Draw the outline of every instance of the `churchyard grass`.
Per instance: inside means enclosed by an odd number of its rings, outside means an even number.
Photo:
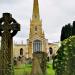
[[[32,65],[30,64],[22,64],[20,65],[14,66],[14,75],[28,75],[31,71]],[[52,68],[52,64],[48,63],[47,66],[47,75],[55,75],[55,73],[53,69]]]
[[[14,66],[14,75],[25,75],[26,73],[30,73],[32,65],[30,64],[20,64],[22,65],[18,65]]]
[[[52,67],[52,64],[48,63],[47,66],[47,75],[55,75],[55,72]]]

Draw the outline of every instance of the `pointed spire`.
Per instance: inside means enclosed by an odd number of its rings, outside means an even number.
[[[39,17],[39,5],[38,0],[34,0],[33,9],[33,17],[36,17],[34,18]]]

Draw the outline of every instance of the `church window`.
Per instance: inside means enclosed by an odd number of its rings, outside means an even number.
[[[35,40],[33,43],[33,52],[40,52],[42,47],[42,44],[40,40]]]
[[[35,26],[35,31],[37,31],[37,26]]]
[[[35,17],[36,18],[37,18],[36,14]]]
[[[23,48],[21,48],[20,51],[20,55],[23,55]]]
[[[51,46],[49,49],[50,54],[53,54],[53,50]]]

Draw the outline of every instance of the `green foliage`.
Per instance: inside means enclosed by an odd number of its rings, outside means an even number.
[[[61,36],[61,40],[62,42],[65,38],[66,39],[72,35],[72,28],[71,24],[67,24],[69,25],[66,25],[62,27]]]
[[[75,21],[73,21],[72,33],[72,35],[75,35]]]
[[[57,52],[57,55],[54,57],[53,62],[53,68],[55,69],[56,73],[56,75],[75,75],[75,36],[71,36],[73,37],[70,37],[62,42],[61,45],[61,46]]]
[[[72,26],[69,22],[69,24],[62,27],[60,40],[62,41],[66,39],[71,36],[75,35],[75,22],[74,20]]]

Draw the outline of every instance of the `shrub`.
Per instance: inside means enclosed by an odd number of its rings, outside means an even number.
[[[69,37],[69,38],[64,40],[61,44],[61,46],[57,52],[57,54],[53,59],[53,66],[56,71],[56,75],[75,75],[75,36],[71,36],[73,37]]]

